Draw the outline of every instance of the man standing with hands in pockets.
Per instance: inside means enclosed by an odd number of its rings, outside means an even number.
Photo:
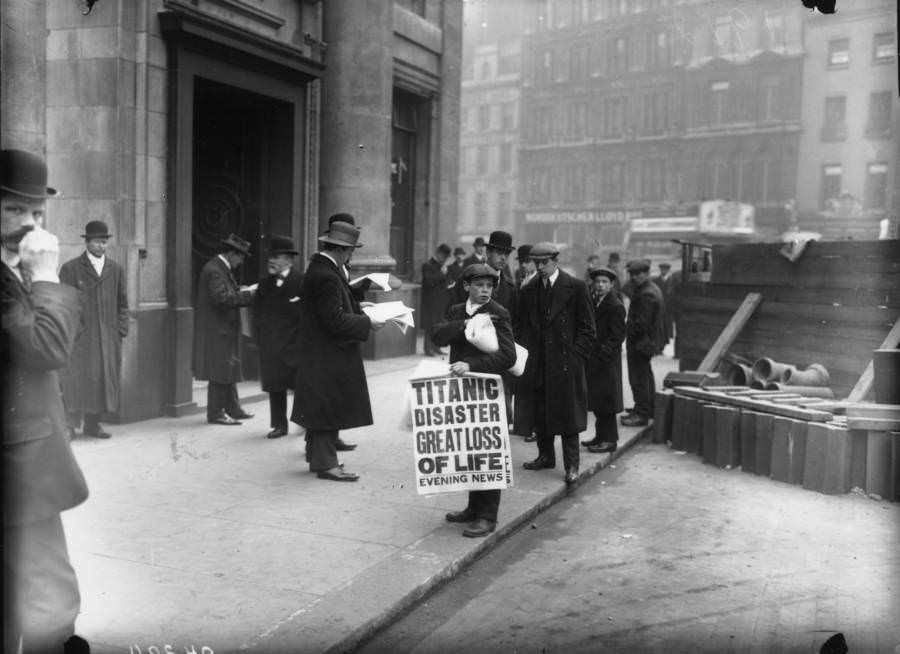
[[[345,471],[337,457],[338,431],[373,424],[370,401],[360,344],[368,339],[370,332],[380,329],[385,323],[365,315],[350,288],[344,268],[355,249],[362,246],[358,241],[361,230],[349,222],[333,221],[325,234],[319,237],[322,247],[321,251],[314,254],[307,269],[301,289],[301,307],[297,370],[292,421],[306,428],[306,456],[310,471],[315,472],[320,479],[353,482],[359,479],[358,474]]]

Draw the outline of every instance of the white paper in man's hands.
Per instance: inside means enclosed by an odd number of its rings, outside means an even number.
[[[354,286],[369,278],[374,285],[380,287],[383,291],[388,291],[392,290],[389,284],[389,273],[385,272],[381,273],[376,272],[374,273],[370,273],[349,281],[350,286]]]
[[[373,304],[369,306],[362,307],[362,311],[371,318],[384,322],[392,322],[398,326],[404,335],[407,329],[415,326],[412,314],[413,309],[407,306],[401,301],[391,301]]]

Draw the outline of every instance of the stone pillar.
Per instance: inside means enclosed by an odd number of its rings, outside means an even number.
[[[459,211],[460,99],[461,93],[462,59],[463,5],[462,0],[445,0],[441,5],[443,14],[441,23],[443,39],[441,64],[440,128],[437,134],[438,147],[440,160],[438,170],[438,191],[437,232],[434,244],[443,241],[452,244],[456,242]]]
[[[46,8],[44,3],[31,0],[4,0],[0,5],[0,59],[3,69],[0,79],[0,114],[2,121],[0,128],[0,145],[4,148],[21,149],[44,155],[45,145],[46,32]]]
[[[341,211],[352,213],[363,228],[360,241],[365,245],[354,256],[354,264],[382,259],[392,267],[393,261],[388,255],[391,216],[390,197],[390,167],[392,130],[393,24],[393,2],[367,2],[363,11],[356,0],[331,0],[323,5],[323,37],[328,46],[325,57],[326,68],[322,92],[319,216],[322,222],[319,231],[324,230],[328,215]]]

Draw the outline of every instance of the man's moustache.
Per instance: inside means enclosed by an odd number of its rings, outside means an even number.
[[[5,244],[18,245],[28,233],[35,229],[35,225],[23,225],[2,237],[2,242]]]

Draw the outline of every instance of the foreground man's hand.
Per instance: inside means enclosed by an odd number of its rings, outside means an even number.
[[[59,256],[59,242],[58,237],[39,227],[25,235],[19,246],[19,253],[22,267],[30,272],[32,282],[44,281],[48,282],[59,283],[59,278],[57,273]]]

